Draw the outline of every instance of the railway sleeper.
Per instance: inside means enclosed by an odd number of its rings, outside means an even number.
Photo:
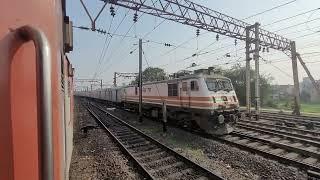
[[[119,137],[118,139],[122,141],[128,141],[132,142],[130,141],[135,142],[141,140],[139,141],[143,140],[146,141],[146,139],[140,136],[135,136],[133,137]]]
[[[192,168],[188,168],[183,170],[182,170],[169,175],[168,177],[167,175],[168,179],[193,179],[196,177],[189,178],[188,175],[189,177],[192,173],[194,177],[196,174]],[[200,177],[199,174],[198,177]]]
[[[145,139],[138,139],[136,140],[130,140],[132,141],[123,140],[122,143],[126,145],[139,146],[145,144],[150,144],[150,142]]]
[[[142,156],[150,154],[157,153],[163,151],[161,148],[157,148],[153,149],[142,152],[133,153],[135,156],[139,158],[141,156]]]
[[[163,166],[158,169],[154,171],[155,170],[151,170],[152,174],[154,174],[155,177],[165,177],[163,178],[170,176],[170,175],[180,171],[184,169],[187,169],[188,167],[187,165],[181,162],[175,162],[177,163],[168,164],[170,165]]]
[[[135,134],[121,135],[117,135],[117,136],[119,139],[128,138],[126,139],[131,138],[139,138],[142,136],[140,135],[135,133]]]
[[[164,158],[163,158],[148,162],[142,163],[143,164],[148,168],[153,169],[154,169],[160,166],[164,166],[170,164],[171,164],[177,161],[177,160],[174,156],[170,155],[172,156],[168,156]]]
[[[294,138],[297,140],[302,141],[307,141],[311,144],[318,145],[320,145],[320,140],[320,138],[318,137],[309,136],[295,133],[285,131],[281,130],[270,129],[254,125],[247,124],[243,124],[241,123],[236,126],[238,126],[245,129],[256,130],[256,131],[264,133],[277,135],[283,137],[290,138]],[[306,140],[309,139],[311,140]],[[315,142],[318,141],[319,141],[319,142]]]
[[[138,157],[139,159],[139,161],[144,162],[153,161],[154,159],[168,157],[166,156],[170,156],[167,152],[163,151],[161,151],[156,153],[150,154],[151,153],[147,154],[143,154],[142,156]]]
[[[144,159],[144,157],[140,159],[142,163],[146,163],[154,161],[155,159],[159,159],[171,156],[170,154],[166,153],[162,155],[158,155],[153,157],[145,157]]]
[[[268,140],[255,137],[249,136],[245,137],[242,138],[246,138],[251,139],[255,141],[259,141],[270,145],[274,147],[283,149],[292,151],[293,152],[297,152],[305,156],[320,158],[320,154],[319,152],[311,151],[306,150],[302,148],[293,147],[292,145],[289,145],[281,143]],[[244,136],[241,133],[239,134],[242,136]]]
[[[124,144],[124,145],[127,149],[132,150],[139,149],[139,148],[148,146],[153,145],[148,141],[144,141],[142,142],[136,143],[130,144],[132,143]]]

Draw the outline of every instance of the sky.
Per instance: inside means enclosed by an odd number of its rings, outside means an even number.
[[[127,34],[128,37],[118,36],[108,36],[94,32],[74,28],[73,34],[74,38],[74,50],[68,55],[76,70],[76,78],[93,78],[102,79],[105,85],[112,85],[114,72],[138,72],[138,38],[143,38],[143,68],[152,67],[159,67],[164,69],[167,73],[171,73],[186,69],[191,70],[213,66],[219,66],[227,69],[239,62],[244,66],[244,54],[245,43],[238,40],[236,46],[234,39],[220,35],[217,42],[216,33],[200,30],[200,36],[196,37],[196,28],[149,15],[138,13],[139,18],[137,22],[133,24],[133,16],[135,12],[118,6],[114,6],[116,11],[113,19],[110,13],[110,3],[109,3],[96,21],[96,28],[104,29],[108,32],[121,35]],[[263,29],[276,33],[296,42],[297,46],[297,51],[302,57],[315,79],[320,79],[320,29],[320,10],[316,10],[320,5],[320,0],[244,0],[192,0],[211,9],[212,9],[238,19],[242,19],[246,22],[252,24],[258,21]],[[274,77],[273,84],[293,84],[292,65],[289,57],[280,51],[270,49],[271,51],[259,53],[264,60],[260,60],[260,73]],[[73,26],[80,26],[91,27],[91,22],[79,0],[67,1],[67,13],[73,22]],[[94,19],[104,3],[98,0],[83,0]],[[252,17],[251,16],[287,2],[292,2],[286,5]],[[298,67],[300,81],[307,75],[299,63]],[[311,10],[311,12],[277,23],[273,23],[279,20],[297,15]],[[119,78],[118,85],[129,82],[133,79]],[[195,63],[199,66],[190,68],[191,63]],[[191,57],[197,52],[202,55]],[[174,46],[164,46],[165,42]],[[227,52],[231,56],[226,58]],[[80,87],[85,84],[76,84]]]

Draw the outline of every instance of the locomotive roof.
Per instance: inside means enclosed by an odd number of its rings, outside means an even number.
[[[176,82],[180,80],[183,80],[197,78],[213,78],[226,79],[230,79],[226,77],[221,75],[215,74],[210,75],[206,74],[190,74],[192,75],[187,75],[183,76],[173,79],[163,80],[159,81],[147,82],[142,84],[144,85],[155,84],[155,83],[159,84],[158,83],[172,82]],[[127,86],[122,86],[125,87],[133,87],[136,85],[129,85]]]
[[[174,79],[163,80],[161,81],[156,81],[143,83],[143,85],[146,85],[158,83],[172,82],[176,82],[180,80],[183,80],[197,78],[211,78],[228,79],[228,80],[230,79],[226,77],[221,75],[215,74],[210,75],[200,73],[202,74],[194,74],[182,76]],[[115,87],[108,88],[104,88],[101,90],[114,89],[121,89],[127,87],[135,87],[135,85],[127,85],[129,86]],[[93,90],[95,91],[99,91],[102,89],[97,89],[99,90]]]

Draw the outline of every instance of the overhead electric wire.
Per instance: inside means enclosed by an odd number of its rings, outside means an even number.
[[[263,11],[249,16],[241,20],[244,20],[257,16],[273,10],[287,5],[297,1],[298,0],[293,0],[282,4],[269,9]]]
[[[97,71],[94,76],[95,79],[98,74],[102,66],[99,66],[103,63],[102,62],[106,61],[104,60],[108,49],[109,49],[110,44],[113,37],[113,34],[115,34],[123,22],[126,17],[127,17],[129,10],[127,10],[127,11],[116,28],[113,32],[114,33],[110,33],[110,27],[112,26],[110,26],[108,31],[107,34],[107,38],[109,34],[110,38],[106,48],[104,51],[101,61],[102,60],[101,64],[100,62],[98,66],[99,67]],[[116,13],[119,8],[120,7],[118,7],[116,11]],[[112,21],[114,18],[113,16]]]
[[[92,79],[96,79],[95,78],[97,74],[98,69],[99,70],[101,66],[100,67],[103,58],[107,49],[108,49],[108,44],[106,49],[106,46],[108,39],[109,36],[107,35],[104,42],[103,48],[101,52],[100,56],[98,60],[98,64],[97,64],[95,72]],[[108,33],[109,34],[114,18],[114,17],[113,15],[109,26]],[[109,41],[110,42],[112,37],[111,36]]]
[[[284,6],[292,3],[298,0],[293,0],[288,2],[287,2],[274,7],[263,11],[249,16],[243,19],[240,20],[244,20],[263,14],[273,10]],[[217,43],[219,41],[215,41],[215,42],[209,44],[207,47],[203,48],[197,52],[188,57],[187,57],[182,60],[189,59],[195,57],[195,54],[198,58],[199,55],[207,54],[208,53],[198,54],[201,52],[205,49],[211,46],[212,45]],[[189,39],[186,41],[180,44],[181,45],[185,44],[196,38],[197,37],[191,37],[193,38]],[[165,53],[161,55],[160,56],[160,57],[166,55],[175,50],[176,49],[171,49],[173,50],[168,51]],[[222,39],[221,38],[220,42],[224,40],[228,39],[228,37],[226,37]],[[207,33],[210,32],[209,30]],[[308,11],[311,12],[313,11]],[[200,35],[202,35],[201,33]]]
[[[320,8],[316,8],[302,13],[300,13],[296,15],[281,19],[270,23],[262,26],[263,27],[269,26],[277,23],[282,22],[286,20],[294,18],[299,16],[304,15],[311,12],[318,10],[320,10]]]
[[[291,39],[296,39],[308,36],[313,35],[319,33],[320,33],[320,30],[312,33],[311,33],[303,35],[293,38]]]
[[[299,23],[289,26],[282,28],[274,31],[272,32],[277,32],[292,28],[300,25],[305,24],[309,22],[315,21],[320,19],[320,18],[317,18],[303,22]]]
[[[291,34],[299,33],[307,31],[312,31],[314,29],[319,29],[320,31],[320,26],[318,26],[308,29],[301,30],[297,31],[289,32],[281,35],[285,36]],[[318,31],[314,31],[312,32],[316,32]]]

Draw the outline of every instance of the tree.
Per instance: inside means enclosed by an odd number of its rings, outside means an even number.
[[[142,74],[142,81],[145,82],[151,82],[158,81],[166,79],[168,79],[168,77],[164,70],[160,68],[156,67],[149,67],[145,69]],[[139,77],[138,76],[135,80],[130,83],[132,85],[138,84]]]
[[[311,101],[311,97],[309,93],[303,90],[301,93],[301,101],[306,102],[310,102]]]
[[[241,105],[245,105],[246,103],[246,67],[234,66],[230,69],[226,70],[221,70],[222,74],[227,77],[230,78],[234,87]],[[260,74],[260,94],[261,104],[263,105],[267,103],[270,96],[271,90],[271,86],[270,84],[273,79],[271,76],[267,75]],[[251,102],[254,103],[255,91],[255,74],[254,70],[250,69],[251,78],[250,82],[251,88]]]

